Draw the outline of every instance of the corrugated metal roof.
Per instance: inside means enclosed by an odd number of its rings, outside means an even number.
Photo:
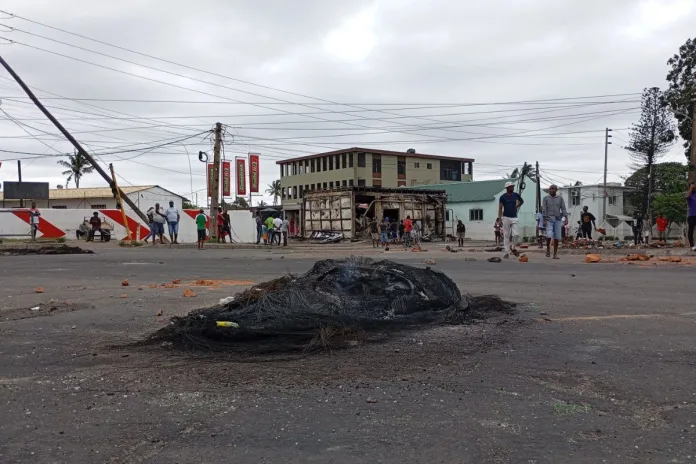
[[[414,189],[431,190],[444,190],[447,194],[447,201],[451,203],[464,202],[489,201],[495,199],[496,195],[505,189],[505,183],[509,181],[516,182],[518,179],[495,179],[493,180],[477,181],[418,186],[410,187]]]
[[[58,189],[49,189],[49,200],[83,199],[84,198],[114,198],[110,187],[96,187],[94,188],[80,188]],[[150,189],[156,187],[156,185],[149,185],[145,186],[125,186],[120,189],[126,194],[128,194]],[[0,191],[0,200],[4,200],[4,193]]]

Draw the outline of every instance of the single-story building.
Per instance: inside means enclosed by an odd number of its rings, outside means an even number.
[[[445,230],[445,202],[446,196],[444,190],[433,189],[426,191],[407,188],[354,187],[356,186],[305,192],[301,211],[303,228],[301,233],[308,238],[315,238],[320,234],[342,234],[346,238],[369,237],[368,225],[371,218],[381,219],[387,217],[392,221],[403,220],[408,216],[419,225],[423,235],[443,235]]]
[[[37,208],[54,209],[91,209],[95,210],[116,208],[117,202],[110,187],[88,187],[90,188],[49,189],[49,200],[36,200]],[[121,187],[122,192],[131,199],[141,211],[145,212],[157,203],[164,207],[168,206],[169,201],[174,201],[174,205],[182,211],[184,197],[161,187],[157,185],[148,185],[146,186],[127,186]],[[3,192],[0,192],[0,208],[19,208],[20,200],[4,199]],[[30,206],[32,200],[28,199],[24,201],[26,207]],[[126,210],[130,209],[126,204]]]
[[[446,208],[445,217],[447,234],[455,235],[457,221],[461,220],[466,226],[466,237],[475,240],[494,240],[494,223],[498,215],[499,198],[505,191],[505,183],[514,182],[516,186],[515,191],[519,192],[519,179],[496,179],[490,180],[419,186],[412,189],[426,191],[441,190],[446,193]],[[536,183],[531,179],[525,178],[525,187],[521,194],[524,204],[518,213],[520,237],[529,236],[534,236],[536,232],[535,210],[536,204]]]

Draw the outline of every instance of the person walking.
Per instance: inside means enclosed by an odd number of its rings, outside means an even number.
[[[552,241],[553,243],[553,259],[559,259],[557,253],[559,241],[562,241],[564,223],[566,222],[568,214],[563,197],[557,195],[557,186],[553,184],[548,189],[549,195],[543,198],[542,207],[542,212],[547,235],[547,248],[546,257],[551,257],[550,251]]]
[[[164,244],[164,225],[166,221],[166,216],[160,207],[159,203],[156,203],[154,208],[153,217],[152,232],[153,242],[153,246],[156,246],[156,237],[159,236],[160,240],[160,244]]]
[[[494,229],[495,245],[499,245],[502,239],[502,222],[500,218],[496,218],[494,225]]]
[[[412,243],[412,239],[411,235],[412,235],[413,224],[409,214],[404,221],[404,234],[403,245],[407,248],[411,247]]]
[[[170,239],[171,244],[178,244],[178,235],[180,216],[179,210],[174,206],[174,202],[170,200],[169,206],[164,212],[167,220]]]
[[[596,219],[593,214],[588,211],[588,206],[584,206],[583,211],[580,216],[581,228],[582,238],[586,238],[592,240],[592,232],[593,228],[596,232]]]
[[[261,217],[259,212],[257,212],[255,218],[257,237],[256,243],[257,245],[261,243],[263,229]]]
[[[36,202],[32,202],[30,210],[29,209],[30,227],[32,241],[36,240],[37,233],[39,229],[40,219],[41,214],[39,210],[36,206]]]
[[[505,184],[506,192],[500,196],[499,203],[498,216],[501,221],[503,228],[504,258],[509,258],[510,253],[516,256],[519,254],[516,248],[516,242],[519,234],[518,229],[518,212],[524,201],[520,195],[514,191],[514,182],[508,182]]]
[[[463,247],[464,243],[466,228],[464,224],[461,220],[458,220],[456,227],[457,236],[458,240],[458,245],[460,248]]]
[[[201,250],[204,248],[204,243],[206,239],[206,227],[207,219],[204,213],[203,207],[201,208],[198,215],[195,217],[195,221],[197,229],[197,239],[198,249]]]
[[[696,251],[696,246],[694,246],[694,229],[696,226],[696,183],[691,183],[686,195],[687,209],[688,241],[692,251]]]
[[[667,237],[666,238],[666,233],[668,224],[668,220],[661,214],[657,214],[656,223],[658,233],[658,237],[659,241],[666,241]]]

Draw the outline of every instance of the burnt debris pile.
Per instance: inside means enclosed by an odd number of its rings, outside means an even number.
[[[353,345],[375,336],[437,325],[458,324],[510,310],[512,305],[492,296],[473,298],[466,294],[462,295],[455,283],[442,272],[429,268],[418,268],[386,260],[380,261],[355,257],[346,259],[318,261],[310,271],[300,276],[287,275],[255,286],[235,296],[232,302],[194,311],[185,316],[172,318],[170,325],[158,331],[150,337],[149,342],[171,342],[175,347],[216,351],[267,352],[336,348]]]
[[[9,255],[55,255],[78,254],[93,254],[94,252],[88,249],[84,249],[76,246],[62,245],[46,245],[41,247],[9,248],[4,250],[4,254]]]

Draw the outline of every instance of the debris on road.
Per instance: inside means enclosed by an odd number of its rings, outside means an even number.
[[[456,325],[510,311],[514,306],[495,296],[472,297],[459,291],[457,285],[442,272],[432,269],[424,269],[386,260],[380,261],[354,257],[346,259],[318,261],[310,271],[300,276],[289,275],[256,285],[238,294],[228,303],[193,311],[184,317],[172,317],[170,324],[150,336],[149,342],[171,341],[175,347],[216,351],[276,352],[351,347],[369,339],[368,333],[388,334],[440,325]]]
[[[503,260],[499,257],[492,257],[487,260],[487,261],[493,263],[501,263],[502,261]]]
[[[529,261],[529,260],[526,254],[522,254],[519,258],[519,261],[525,263]]]
[[[585,263],[596,263],[601,261],[601,255],[597,254],[588,254],[586,255],[585,256]]]
[[[127,279],[123,279],[125,280],[122,280],[121,285],[122,287],[126,287],[129,286],[129,283]]]
[[[424,262],[424,264],[431,265],[436,265],[437,263],[435,259],[426,259]]]
[[[667,257],[663,257],[659,258],[660,261],[667,262],[678,263],[682,262],[682,258],[677,256],[669,256]]]
[[[181,282],[181,280],[179,279],[173,279],[171,283],[175,285],[180,284]]]
[[[156,314],[156,316],[162,316],[163,314],[163,310],[160,309]]]
[[[126,294],[121,294],[120,297],[122,299],[128,298],[128,295]]]
[[[4,254],[12,256],[23,255],[54,255],[77,254],[93,254],[94,251],[75,246],[61,245],[47,245],[37,248],[10,248],[6,249]]]
[[[40,293],[38,294],[44,293],[44,288],[42,287],[38,287],[34,289],[35,293]]]
[[[183,297],[195,297],[198,295],[190,289],[185,289],[183,292]]]

